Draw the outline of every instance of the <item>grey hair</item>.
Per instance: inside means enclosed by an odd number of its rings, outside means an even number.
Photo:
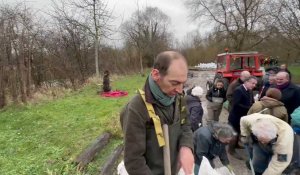
[[[216,122],[212,124],[213,132],[216,137],[221,138],[228,138],[232,137],[236,135],[236,133],[232,127],[231,125],[224,123],[222,123]]]
[[[253,134],[258,137],[261,137],[271,139],[269,140],[276,138],[278,130],[274,123],[267,119],[259,119],[252,125],[251,129]]]

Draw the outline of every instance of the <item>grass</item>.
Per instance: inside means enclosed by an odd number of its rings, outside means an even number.
[[[122,142],[121,135],[121,130],[119,122],[119,111],[130,98],[135,94],[135,90],[142,87],[146,77],[141,77],[136,74],[131,76],[121,77],[112,83],[113,89],[119,89],[128,91],[129,96],[120,98],[101,98],[96,93],[99,87],[93,83],[80,90],[69,94],[62,98],[51,101],[41,103],[36,105],[12,106],[0,111],[0,174],[10,175],[23,174],[37,175],[44,174],[82,174],[76,171],[76,167],[72,162],[80,152],[90,145],[96,138],[106,131],[113,133],[113,138],[108,147],[96,157],[95,161],[89,164],[86,170],[83,174],[97,174],[101,165],[105,162],[105,159],[117,145]]]
[[[289,66],[288,68],[292,75],[292,81],[297,84],[300,84],[300,66]]]

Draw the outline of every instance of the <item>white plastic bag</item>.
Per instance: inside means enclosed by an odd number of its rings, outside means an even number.
[[[120,175],[128,175],[127,171],[124,164],[124,161],[122,160],[117,167],[117,174]]]
[[[228,168],[224,166],[219,168],[213,169],[211,165],[210,164],[210,163],[207,158],[203,156],[201,164],[199,170],[198,175],[236,175],[233,172],[231,173]]]
[[[198,175],[235,175],[235,174],[230,172],[228,168],[224,166],[220,168],[213,169],[210,164],[207,158],[203,156],[203,157],[199,170]],[[125,161],[121,161],[118,166],[117,169],[117,174],[120,175],[128,175],[128,174],[125,167],[124,162]],[[178,173],[177,175],[185,175],[185,174],[182,168],[181,168]],[[195,175],[197,175],[196,173]]]

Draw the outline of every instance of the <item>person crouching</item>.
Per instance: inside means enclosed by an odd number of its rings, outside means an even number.
[[[208,126],[201,127],[195,131],[194,136],[194,148],[195,154],[194,152],[195,162],[195,168],[194,170],[195,174],[198,174],[199,168],[202,161],[203,156],[205,156],[209,161],[212,167],[214,168],[215,166],[213,161],[215,157],[219,157],[223,165],[228,167],[231,171],[233,169],[232,168],[229,164],[229,160],[226,151],[225,147],[232,139],[236,134],[234,130],[230,125],[222,123],[213,122],[208,124]]]
[[[241,142],[247,145],[251,143],[250,155],[252,155],[252,161],[254,170],[256,175],[281,175],[282,173],[288,166],[291,161],[293,152],[293,142],[294,138],[293,129],[286,122],[271,115],[265,114],[256,113],[242,117],[240,122],[241,130]]]

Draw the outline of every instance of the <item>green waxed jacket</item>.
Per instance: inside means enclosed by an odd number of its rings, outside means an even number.
[[[124,161],[127,172],[131,175],[164,175],[163,154],[163,147],[159,147],[154,127],[153,121],[151,120],[143,100],[140,94],[136,94],[123,109],[120,115],[120,120],[124,135]],[[158,101],[153,98],[147,83],[146,84],[144,89],[145,93],[146,101],[152,104],[156,113],[160,118],[162,124],[168,123],[169,127],[169,138],[172,174],[176,174],[179,149],[182,146],[187,146],[193,150],[193,136],[189,122],[186,117],[186,112],[183,107],[184,106],[181,101],[181,96],[177,96],[174,104],[168,107],[162,106]]]

